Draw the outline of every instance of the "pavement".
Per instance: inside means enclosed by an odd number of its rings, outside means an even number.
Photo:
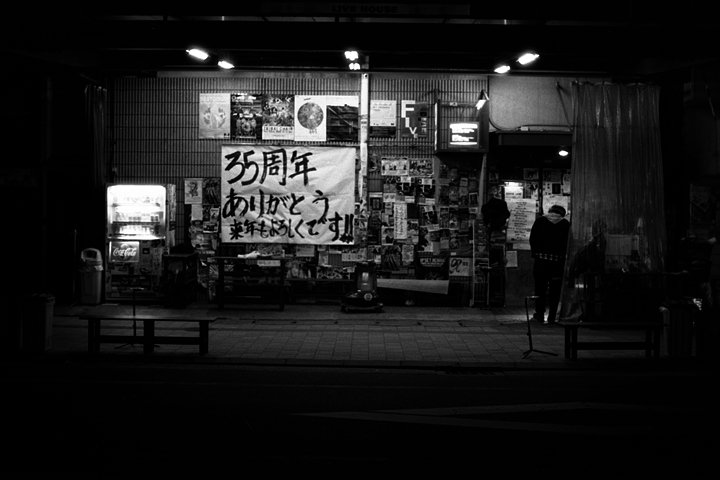
[[[564,358],[564,328],[530,320],[531,338],[524,305],[487,309],[464,307],[385,306],[381,312],[341,312],[338,304],[287,304],[281,312],[277,305],[261,304],[230,304],[220,309],[213,303],[195,302],[184,308],[166,308],[160,305],[133,305],[108,303],[97,305],[54,305],[50,348],[43,352],[16,352],[21,356],[63,361],[96,359],[138,362],[188,363],[396,368],[429,368],[464,371],[475,369],[517,369],[652,368],[715,369],[714,355],[699,355],[694,345],[691,355],[677,356],[668,354],[666,337],[662,342],[663,348],[659,359],[646,358],[643,350],[598,350],[580,351],[576,361]],[[197,345],[159,345],[152,355],[143,355],[141,344],[101,344],[99,354],[88,355],[87,322],[78,318],[85,313],[133,314],[133,308],[137,314],[147,313],[210,317],[217,319],[210,325],[209,350],[205,356],[199,356]],[[580,339],[612,341],[644,340],[644,331],[584,330]],[[156,324],[156,335],[197,335],[196,323],[175,322],[171,324]],[[103,322],[103,334],[133,335],[133,324],[128,322]],[[531,339],[535,350],[526,355]],[[136,332],[142,335],[142,325],[139,321]]]

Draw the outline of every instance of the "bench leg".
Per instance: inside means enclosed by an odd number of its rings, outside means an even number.
[[[199,353],[201,356],[207,354],[209,347],[209,322],[199,322]]]
[[[143,320],[143,354],[152,354],[154,350],[154,320]]]
[[[662,328],[657,328],[652,330],[654,330],[653,340],[654,354],[654,358],[660,358],[660,354],[661,334]]]
[[[98,353],[99,351],[100,320],[88,320],[88,353]]]

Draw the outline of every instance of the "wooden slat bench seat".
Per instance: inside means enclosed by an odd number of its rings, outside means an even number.
[[[659,358],[662,331],[666,324],[658,321],[646,322],[626,322],[622,321],[612,322],[604,322],[592,321],[588,322],[570,321],[561,321],[557,323],[565,329],[564,343],[565,357],[576,361],[578,350],[645,350],[647,357]],[[580,329],[634,330],[645,331],[645,341],[578,341],[578,333]]]
[[[153,354],[155,344],[198,345],[200,356],[208,353],[209,333],[209,324],[216,319],[211,318],[165,315],[150,315],[146,314],[136,315],[88,314],[80,316],[80,319],[88,321],[88,347],[89,353],[98,353],[101,343],[130,343],[135,337],[131,335],[101,335],[101,322],[106,321],[121,321],[142,323],[143,332],[141,338],[144,354]],[[156,322],[178,322],[197,323],[199,327],[199,336],[156,336],[155,331]]]

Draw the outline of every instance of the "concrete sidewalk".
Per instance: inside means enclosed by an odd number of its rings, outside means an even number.
[[[160,306],[136,306],[136,313],[159,313],[218,318],[210,325],[209,354],[200,358],[197,346],[160,345],[152,356],[142,355],[142,345],[124,345],[102,344],[99,355],[105,358],[160,362],[228,363],[256,365],[323,365],[328,366],[446,368],[584,368],[602,363],[605,367],[621,363],[653,368],[669,362],[703,364],[698,358],[670,359],[665,351],[659,359],[647,359],[642,350],[580,351],[576,362],[564,358],[564,330],[558,326],[531,322],[533,347],[558,356],[534,352],[523,358],[529,347],[528,330],[524,306],[492,309],[400,306],[386,306],[381,313],[341,313],[338,305],[290,304],[281,312],[276,306],[257,304],[228,305],[222,310],[211,304],[195,303],[184,309],[167,309]],[[87,322],[78,318],[84,313],[132,314],[133,306],[120,304],[105,304],[96,306],[55,306],[51,349],[44,353],[43,357],[88,357]],[[597,331],[583,332],[596,341],[643,340],[644,331]],[[197,325],[193,323],[160,324],[156,325],[156,334],[163,335],[196,335]],[[132,335],[132,324],[127,322],[103,322],[103,334]],[[142,323],[137,324],[137,334],[142,334]]]

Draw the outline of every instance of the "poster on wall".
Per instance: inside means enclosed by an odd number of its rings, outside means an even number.
[[[295,141],[317,141],[322,142],[326,141],[327,119],[327,108],[325,96],[306,96],[296,95],[294,101],[294,117]]]
[[[529,241],[531,229],[536,217],[536,201],[532,199],[527,199],[523,198],[506,202],[510,213],[510,217],[508,221],[507,234],[507,242],[515,244],[527,244],[529,247]],[[522,249],[524,248],[521,246],[515,248]]]
[[[429,131],[429,118],[428,113],[429,111],[427,103],[416,103],[415,100],[402,100],[401,105],[401,121],[402,119],[401,136],[404,138],[427,138]]]
[[[327,141],[334,141],[355,142],[359,141],[359,96],[337,96],[326,96],[327,121],[326,134]]]
[[[268,243],[348,245],[354,243],[355,181],[356,148],[347,147],[240,145],[223,145],[221,149],[221,241],[232,243]]]
[[[262,140],[294,140],[294,95],[280,95],[268,94],[263,97]]]
[[[202,204],[203,196],[203,178],[185,178],[184,181],[184,204]]]
[[[230,137],[231,109],[230,95],[225,93],[200,93],[199,100],[199,139],[226,139]]]
[[[262,110],[262,95],[258,94],[238,93],[232,93],[231,98],[232,119],[231,126],[231,138],[234,140],[253,140],[262,138],[262,123],[263,119]]]
[[[202,204],[217,205],[220,203],[220,181],[219,177],[209,177],[202,179]]]
[[[371,100],[370,105],[369,128],[369,135],[372,137],[395,137],[397,132],[397,100]]]

